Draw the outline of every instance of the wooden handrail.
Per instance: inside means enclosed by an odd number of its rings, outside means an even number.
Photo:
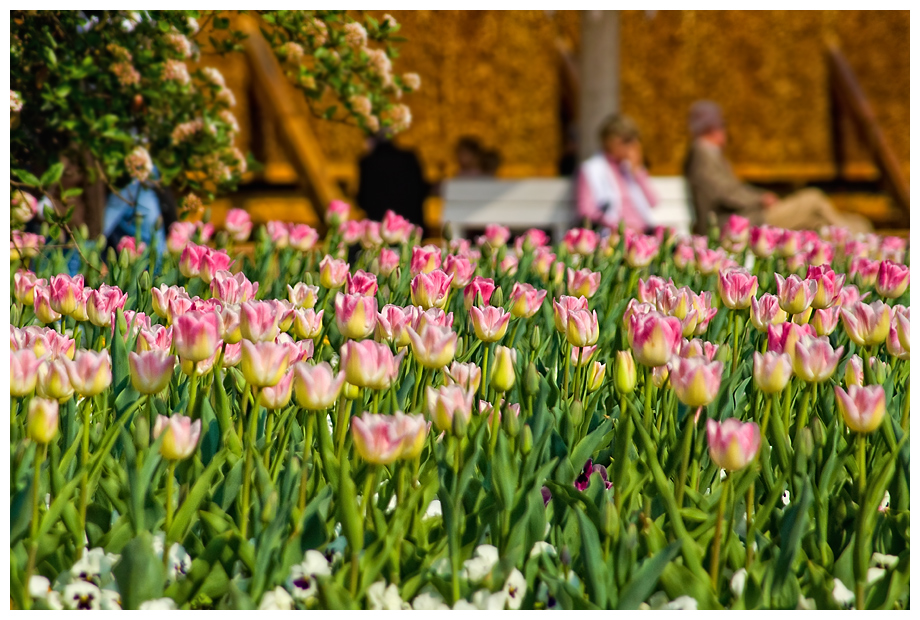
[[[242,15],[240,19],[240,29],[248,35],[245,44],[245,50],[252,67],[252,76],[256,86],[267,95],[265,99],[270,111],[280,125],[279,138],[285,146],[310,201],[320,220],[330,201],[340,197],[335,185],[326,173],[327,169],[325,158],[309,122],[312,115],[302,93],[294,88],[286,77],[274,53],[264,38],[256,22],[250,16]]]
[[[909,188],[899,162],[885,136],[870,104],[849,64],[839,47],[834,43],[828,43],[827,48],[832,94],[838,113],[847,113],[854,121],[860,137],[867,146],[884,179],[890,187],[894,200],[903,211],[904,225],[909,228]],[[835,131],[835,147],[838,165],[842,163],[840,136],[840,131]]]

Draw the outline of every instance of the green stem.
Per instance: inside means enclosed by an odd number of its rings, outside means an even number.
[[[569,394],[569,373],[571,361],[571,346],[566,339],[564,347],[564,382],[563,397],[567,399]]]
[[[91,412],[89,405],[90,401],[87,399],[82,406],[83,418],[81,464],[84,468],[81,478],[81,489],[79,511],[80,534],[85,536],[86,517],[88,501],[88,475],[90,426]],[[77,559],[81,558],[85,543],[85,539],[78,542]]]
[[[35,567],[38,546],[39,512],[40,483],[41,471],[47,448],[45,444],[38,444],[36,450],[33,475],[32,496],[29,555],[25,578],[23,582],[23,600],[27,609],[31,608],[31,597],[29,593],[29,582]]]
[[[369,463],[365,481],[364,494],[362,498],[361,507],[362,521],[368,521],[368,508],[372,501],[373,494],[375,490],[375,483],[378,472],[378,466]],[[373,525],[373,519],[369,520]]]
[[[651,379],[652,370],[646,366],[645,370],[644,401],[644,422],[646,431],[650,432],[652,424],[652,409],[651,405],[652,397],[652,391],[653,385]]]
[[[865,532],[864,521],[867,508],[866,503],[867,498],[866,485],[866,437],[865,433],[859,433],[857,439],[857,457],[859,509],[857,514],[856,533],[856,543],[854,563],[856,592],[856,608],[860,610],[865,609],[865,591],[867,575],[865,564],[866,560],[864,551],[865,539]]]
[[[459,575],[460,571],[460,540],[461,536],[460,527],[460,514],[461,500],[459,491],[460,479],[462,468],[462,438],[455,438],[454,442],[455,452],[455,470],[453,495],[454,511],[453,509],[452,530],[450,534],[453,543],[451,551],[452,575],[451,574],[452,595],[454,604],[460,597]]]
[[[275,411],[267,409],[266,414],[267,418],[265,432],[265,440],[263,450],[263,462],[267,470],[270,464],[270,455],[272,442],[274,431],[274,425]]]
[[[343,397],[343,400],[340,400],[337,406],[337,412],[336,425],[334,429],[336,437],[336,443],[335,454],[337,458],[340,458],[343,450],[347,432],[347,427],[348,415],[352,401],[346,397]],[[321,420],[317,423],[325,423],[325,420]]]
[[[682,501],[684,493],[686,477],[689,464],[693,436],[695,428],[695,416],[692,412],[688,410],[683,437],[682,449],[681,466],[676,488],[675,491],[675,497],[677,506],[682,508]]]
[[[170,461],[167,468],[166,491],[166,512],[164,532],[164,543],[163,560],[164,568],[168,569],[170,543],[169,534],[173,518],[173,489],[176,465],[178,461]]]
[[[721,491],[718,508],[713,542],[712,553],[710,560],[710,576],[713,589],[718,593],[718,583],[721,546],[722,527],[727,499],[730,490],[731,482],[731,472],[727,472]]]
[[[747,534],[746,541],[746,549],[747,553],[746,560],[746,568],[749,572],[753,562],[755,538],[753,514],[754,504],[754,482],[748,488],[747,496],[746,517]]]
[[[260,388],[252,388],[254,392],[254,400],[253,407],[250,413],[250,419],[249,432],[244,440],[244,448],[246,452],[240,514],[241,514],[240,533],[243,540],[248,540],[248,529],[250,494],[251,490],[253,462],[253,454],[256,449],[257,427],[259,410]]]
[[[490,379],[488,372],[488,362],[490,343],[483,342],[483,354],[482,377],[481,385],[482,391],[482,397],[484,400],[488,400],[488,390]]]
[[[739,341],[741,329],[739,325],[739,314],[737,310],[732,310],[730,323],[733,327],[734,337],[732,352],[732,374],[734,374],[737,368],[739,355]]]
[[[315,417],[306,412],[304,417],[305,435],[302,461],[301,466],[301,482],[298,505],[301,517],[306,506],[306,496],[308,477],[308,461],[312,453],[313,436]]]

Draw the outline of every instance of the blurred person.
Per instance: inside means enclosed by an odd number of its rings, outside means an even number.
[[[359,161],[359,186],[357,196],[357,204],[366,214],[368,219],[381,221],[387,210],[391,210],[417,225],[424,227],[423,212],[423,204],[429,193],[430,187],[424,176],[419,160],[413,151],[400,148],[391,141],[390,136],[385,130],[366,140],[367,152]]]
[[[497,169],[497,161],[489,161],[490,153],[497,157],[497,153],[487,151],[475,137],[465,136],[459,139],[455,147],[455,155],[458,167],[456,178],[468,178],[488,176],[494,176],[494,169],[491,174],[488,170],[491,163]]]
[[[776,194],[744,183],[736,177],[723,151],[728,139],[720,106],[712,101],[701,100],[691,106],[689,117],[689,129],[693,139],[684,164],[684,169],[696,215],[694,230],[695,234],[706,235],[710,225],[710,218],[714,217],[719,226],[723,226],[732,214],[743,216],[756,226],[765,224],[790,229],[809,229],[816,230],[825,225],[844,227],[855,233],[872,231],[872,224],[861,215],[840,213],[836,210],[822,191],[812,188],[800,190],[781,200]]]
[[[579,170],[576,199],[578,214],[596,225],[617,228],[621,220],[626,227],[640,231],[647,231],[653,227],[652,210],[658,202],[651,188],[643,162],[643,155],[638,127],[634,120],[626,115],[614,114],[606,119],[600,129],[600,139],[602,151],[582,163]]]

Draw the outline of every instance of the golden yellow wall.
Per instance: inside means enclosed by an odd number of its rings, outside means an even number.
[[[658,12],[651,18],[643,11],[625,11],[622,16],[622,104],[625,112],[634,116],[643,128],[646,150],[656,174],[678,174],[686,143],[685,112],[695,98],[712,98],[723,104],[732,134],[731,155],[742,171],[811,169],[829,169],[832,162],[827,71],[823,53],[825,37],[837,36],[900,161],[909,164],[909,13],[824,11],[706,12],[688,11]],[[422,76],[422,89],[406,98],[413,112],[413,126],[396,141],[417,150],[432,181],[454,173],[453,145],[460,135],[472,134],[502,154],[504,175],[553,174],[560,150],[558,59],[554,41],[561,37],[577,49],[579,15],[574,11],[393,11],[407,40],[395,65],[398,72],[415,71]],[[351,166],[362,152],[362,138],[358,130],[317,120],[315,127],[328,159],[339,168]],[[226,70],[230,84],[246,85],[246,65],[237,61]],[[279,149],[270,146],[264,158],[270,160],[284,159]],[[249,142],[249,132],[244,128],[243,143]],[[236,110],[245,126],[243,108]],[[853,149],[854,159],[866,159]],[[263,125],[253,131],[271,130]]]

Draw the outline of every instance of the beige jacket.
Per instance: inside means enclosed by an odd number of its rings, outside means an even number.
[[[691,146],[685,165],[685,174],[696,214],[694,229],[695,234],[705,235],[708,231],[710,214],[714,214],[720,226],[724,225],[730,215],[735,214],[748,218],[753,225],[762,225],[764,220],[763,206],[761,200],[763,191],[744,183],[735,176],[730,165],[718,147],[696,139]]]

